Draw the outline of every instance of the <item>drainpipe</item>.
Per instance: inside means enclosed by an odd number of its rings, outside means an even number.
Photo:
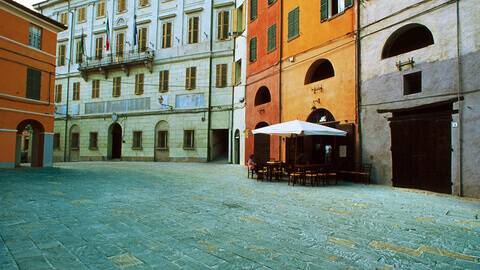
[[[283,45],[283,16],[282,18],[283,12],[283,1],[281,0],[279,4],[280,4],[280,15],[279,24],[280,28],[279,47],[279,80],[278,93],[278,97],[279,122],[280,124],[282,121],[282,67]],[[282,158],[282,140],[283,139],[279,138],[279,160],[283,159]]]
[[[234,126],[234,116],[235,108],[234,110],[235,94],[235,87],[236,83],[235,78],[235,74],[232,73],[230,74],[234,77],[230,80],[233,82],[232,86],[231,117],[231,128],[230,141],[231,139],[230,148],[230,164],[234,163],[234,153],[235,140],[234,135],[235,137]],[[232,66],[235,66],[236,60],[236,37],[232,35],[233,41],[233,62]],[[234,3],[234,8],[233,12],[236,12],[237,6],[237,1],[235,0]],[[235,26],[232,25],[233,30]],[[237,19],[238,21],[238,17],[237,15]]]
[[[357,156],[359,157],[359,161],[363,164],[362,149],[361,123],[360,111],[361,111],[360,107],[361,97],[361,84],[360,80],[361,76],[361,51],[360,26],[361,20],[360,22],[360,17],[361,11],[360,13],[361,0],[357,0],[356,7],[356,20],[355,43],[355,92],[355,96],[356,100],[355,103],[356,109],[355,114],[356,112],[356,118],[358,142],[358,151]]]
[[[65,126],[64,152],[64,162],[67,162],[67,153],[68,129],[68,125],[69,113],[68,115],[69,107],[69,94],[70,78],[70,74],[73,46],[73,41],[74,27],[75,29],[74,22],[74,12],[71,11],[70,6],[70,1],[67,0],[68,4],[68,11],[71,15],[71,26],[69,30],[70,30],[70,43],[68,64],[67,77],[67,84],[66,105]]]
[[[460,6],[459,8],[460,1],[456,0],[456,11],[457,21],[456,25],[457,43],[457,98],[459,121],[459,156],[458,160],[459,180],[459,196],[463,196],[463,147],[463,113],[461,101],[462,81],[461,73],[462,73],[461,69],[460,40]]]
[[[213,4],[214,6],[213,0],[211,0],[211,4],[210,2],[211,7],[210,14],[211,18],[210,31],[210,45],[209,68],[209,78],[208,99],[208,103],[207,110],[208,114],[207,127],[207,162],[211,161],[211,109],[212,87],[212,80],[213,58],[213,30],[214,24],[213,17],[214,19],[213,10],[214,12]]]

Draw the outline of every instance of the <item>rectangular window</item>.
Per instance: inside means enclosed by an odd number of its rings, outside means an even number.
[[[194,130],[184,130],[184,143],[183,148],[186,149],[193,149],[194,147]]]
[[[77,12],[77,22],[85,22],[86,20],[86,8],[84,7],[80,8],[79,8]]]
[[[159,92],[162,93],[168,92],[169,78],[169,70],[162,70],[164,71],[160,71],[159,76]]]
[[[80,100],[80,82],[77,82],[73,83],[73,100],[75,101]]]
[[[298,36],[299,34],[299,7],[296,8],[288,13],[288,38],[289,40],[294,38]]]
[[[403,76],[404,82],[404,95],[408,95],[412,94],[419,93],[422,91],[422,74],[421,72],[418,72],[409,74]]]
[[[274,24],[268,28],[268,38],[267,51],[270,52],[276,49],[276,24]]]
[[[217,39],[220,40],[224,40],[228,39],[229,35],[229,12],[227,11],[221,11],[223,12],[219,12],[217,18]]]
[[[157,134],[157,149],[167,149],[168,147],[168,131],[158,131]]]
[[[115,97],[120,97],[121,95],[121,77],[114,77],[113,80],[113,91],[112,96]]]
[[[136,74],[135,79],[135,94],[138,95],[142,95],[144,92],[144,75],[143,73],[141,74]]]
[[[220,65],[216,65],[216,87],[219,88],[226,87],[227,85],[227,64],[218,64]]]
[[[118,0],[117,5],[117,12],[122,12],[126,11],[126,1],[128,0]]]
[[[116,36],[116,47],[115,49],[117,58],[123,58],[124,49],[125,39],[125,34],[123,33],[118,33]]]
[[[96,37],[95,54],[95,60],[101,60],[103,57],[103,37],[98,37],[97,39]]]
[[[105,15],[105,2],[99,2],[101,3],[97,3],[97,18],[104,17]]]
[[[198,43],[199,22],[199,17],[191,17],[190,19],[189,17],[189,21],[188,40],[188,44],[193,44]]]
[[[232,26],[232,35],[234,36],[238,36],[245,31],[245,23],[244,8],[244,4],[242,4],[242,5],[233,11]]]
[[[196,88],[196,67],[190,67],[186,69],[186,90],[192,90]]]
[[[140,7],[148,6],[149,4],[149,0],[140,0]]]
[[[145,26],[144,28],[140,28],[139,31],[138,43],[139,45],[139,52],[145,52],[147,49],[147,29]]]
[[[143,149],[142,148],[142,131],[134,131],[133,134],[133,140],[132,149],[137,150]]]
[[[99,98],[100,88],[100,80],[92,80],[92,96],[93,100],[95,98]]]
[[[29,35],[29,46],[33,47],[37,49],[41,49],[42,31],[42,29],[36,25],[30,24]]]
[[[55,103],[60,103],[62,100],[62,85],[55,85]]]
[[[321,22],[328,20],[328,18],[332,17],[340,13],[353,6],[353,0],[321,0]]]
[[[26,98],[34,99],[36,100],[40,100],[41,84],[41,75],[42,75],[41,71],[33,69],[27,68],[27,73],[26,94]]]
[[[53,149],[56,150],[60,149],[60,133],[54,133],[53,142]]]
[[[250,3],[250,20],[255,20],[253,19],[257,18],[257,0],[251,0]]]
[[[82,40],[80,40],[76,42],[76,63],[83,63],[83,49]]]
[[[172,23],[170,22],[164,22],[162,28],[163,28],[162,39],[162,48],[170,48],[172,45]]]
[[[250,40],[250,54],[249,59],[250,57],[250,62],[253,62],[257,60],[257,38],[255,37]]]
[[[90,132],[90,136],[89,149],[93,150],[98,149],[98,132]]]
[[[58,61],[57,65],[60,66],[64,66],[65,64],[65,57],[66,49],[66,45],[59,45],[58,50]]]
[[[79,133],[71,133],[71,137],[70,148],[76,150],[80,149],[79,148]]]
[[[64,12],[66,13],[61,13],[60,18],[60,22],[66,26],[68,26],[68,12]]]
[[[237,85],[241,83],[242,65],[242,60],[240,59],[234,63],[235,67],[235,71],[233,75],[234,75],[234,84]]]

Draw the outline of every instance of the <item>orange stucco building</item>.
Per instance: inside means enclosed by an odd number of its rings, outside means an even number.
[[[325,163],[325,146],[332,145],[335,161],[353,162],[358,160],[358,155],[356,61],[356,47],[355,32],[357,23],[356,8],[352,0],[296,1],[283,1],[283,17],[281,79],[281,120],[285,122],[297,119],[304,121],[319,123],[349,132],[348,137],[342,138],[323,136],[308,136],[302,139],[298,150],[308,155],[310,162],[317,163]],[[293,160],[292,147],[287,139],[282,145],[282,149],[291,149],[282,152],[284,160]]]
[[[0,4],[0,143],[2,151],[0,153],[0,168],[10,168],[20,164],[21,156],[22,135],[27,126],[32,132],[30,138],[32,147],[29,151],[31,158],[31,163],[33,167],[51,166],[52,160],[54,113],[54,96],[56,53],[56,37],[58,32],[67,29],[63,25],[23,6],[11,0],[2,0]]]
[[[251,154],[255,154],[256,160],[267,161],[272,158],[279,160],[280,156],[279,138],[274,136],[264,135],[263,134],[253,135],[251,130],[261,127],[275,124],[280,122],[280,71],[279,63],[281,50],[279,46],[280,42],[280,15],[281,1],[255,1],[249,1],[248,9],[249,11],[248,17],[249,21],[248,29],[247,52],[247,60],[246,103],[245,158],[247,161]]]

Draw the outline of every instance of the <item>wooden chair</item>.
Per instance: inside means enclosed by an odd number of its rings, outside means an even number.
[[[357,173],[358,175],[358,179],[362,181],[366,185],[367,183],[370,184],[370,177],[372,168],[372,164],[363,164],[361,171]]]
[[[257,165],[256,166],[257,181],[261,180],[263,181],[267,176],[267,170],[263,163],[264,162],[256,162]]]
[[[307,168],[305,172],[304,181],[304,185],[307,180],[310,180],[311,186],[318,185],[319,175],[319,173],[317,169],[315,168]]]
[[[288,170],[289,180],[288,179],[288,184],[289,186],[291,181],[293,186],[297,183],[297,180],[301,180],[304,175],[303,174],[300,170],[296,170],[294,165],[292,164]]]
[[[254,176],[254,170],[249,168],[247,165],[247,170],[248,170],[247,174],[247,178],[250,178],[250,175],[253,180]]]

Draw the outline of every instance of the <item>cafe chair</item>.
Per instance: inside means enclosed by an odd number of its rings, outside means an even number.
[[[366,186],[367,183],[370,184],[370,177],[372,168],[372,164],[363,164],[362,168],[360,172],[358,172],[358,180],[362,181]]]

